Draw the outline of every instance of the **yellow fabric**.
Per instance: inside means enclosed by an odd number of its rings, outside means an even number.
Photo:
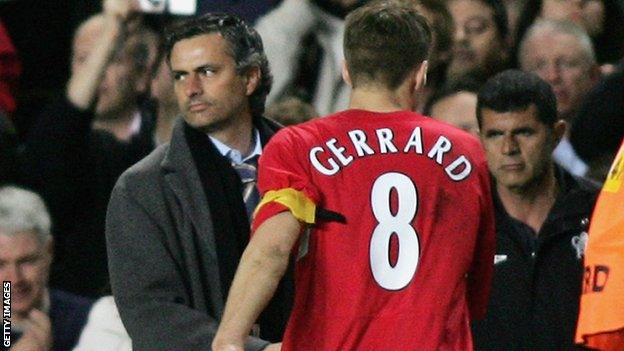
[[[272,202],[278,203],[286,207],[290,210],[294,217],[303,222],[310,224],[315,223],[315,218],[316,206],[314,202],[302,192],[291,188],[282,189],[273,191],[268,191],[264,196],[256,208],[254,215],[266,204]]]
[[[595,207],[590,228],[588,244],[585,254],[585,269],[576,338],[577,343],[603,351],[624,350],[624,185],[624,142],[616,157]]]

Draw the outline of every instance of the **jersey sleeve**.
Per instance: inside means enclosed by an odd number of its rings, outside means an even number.
[[[300,142],[305,137],[294,129],[286,128],[277,133],[266,146],[259,161],[258,178],[258,187],[262,198],[255,211],[252,227],[252,232],[256,230],[265,220],[281,212],[289,211],[300,221],[312,225],[315,221],[316,207],[320,200],[320,193],[310,178],[309,169],[309,163],[307,159],[307,148]]]
[[[479,165],[479,181],[482,192],[481,205],[481,211],[479,230],[475,247],[472,266],[468,278],[468,300],[470,315],[472,320],[485,318],[486,313],[494,267],[493,262],[496,246],[495,241],[495,221],[493,201],[492,199],[490,178],[487,166],[484,159]]]

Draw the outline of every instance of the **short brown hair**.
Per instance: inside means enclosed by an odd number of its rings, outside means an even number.
[[[344,40],[344,51],[346,60],[353,86],[370,83],[380,83],[392,89],[397,88],[405,79],[410,71],[417,67],[427,58],[431,41],[431,32],[426,20],[413,6],[407,6],[396,1],[387,0],[383,1],[375,1],[359,8],[347,16]]]

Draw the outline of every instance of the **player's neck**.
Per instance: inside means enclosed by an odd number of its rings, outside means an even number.
[[[389,112],[403,110],[411,110],[413,106],[413,102],[409,97],[402,93],[402,89],[397,89],[396,91],[380,88],[364,86],[353,90],[351,96],[349,106],[350,109],[359,109],[376,112]]]

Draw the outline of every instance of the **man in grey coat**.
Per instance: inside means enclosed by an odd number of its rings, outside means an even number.
[[[224,14],[208,14],[173,26],[167,34],[165,48],[174,81],[174,89],[183,118],[175,126],[170,144],[164,144],[122,175],[115,187],[108,208],[106,231],[112,289],[123,322],[132,339],[134,350],[209,350],[224,307],[224,303],[240,257],[248,241],[250,212],[258,198],[254,170],[263,146],[279,127],[262,116],[266,96],[271,87],[271,76],[259,34],[237,17]],[[260,337],[247,338],[246,350],[271,350],[268,341],[279,341],[290,309],[291,284],[285,280],[281,294],[267,310],[259,326]]]

